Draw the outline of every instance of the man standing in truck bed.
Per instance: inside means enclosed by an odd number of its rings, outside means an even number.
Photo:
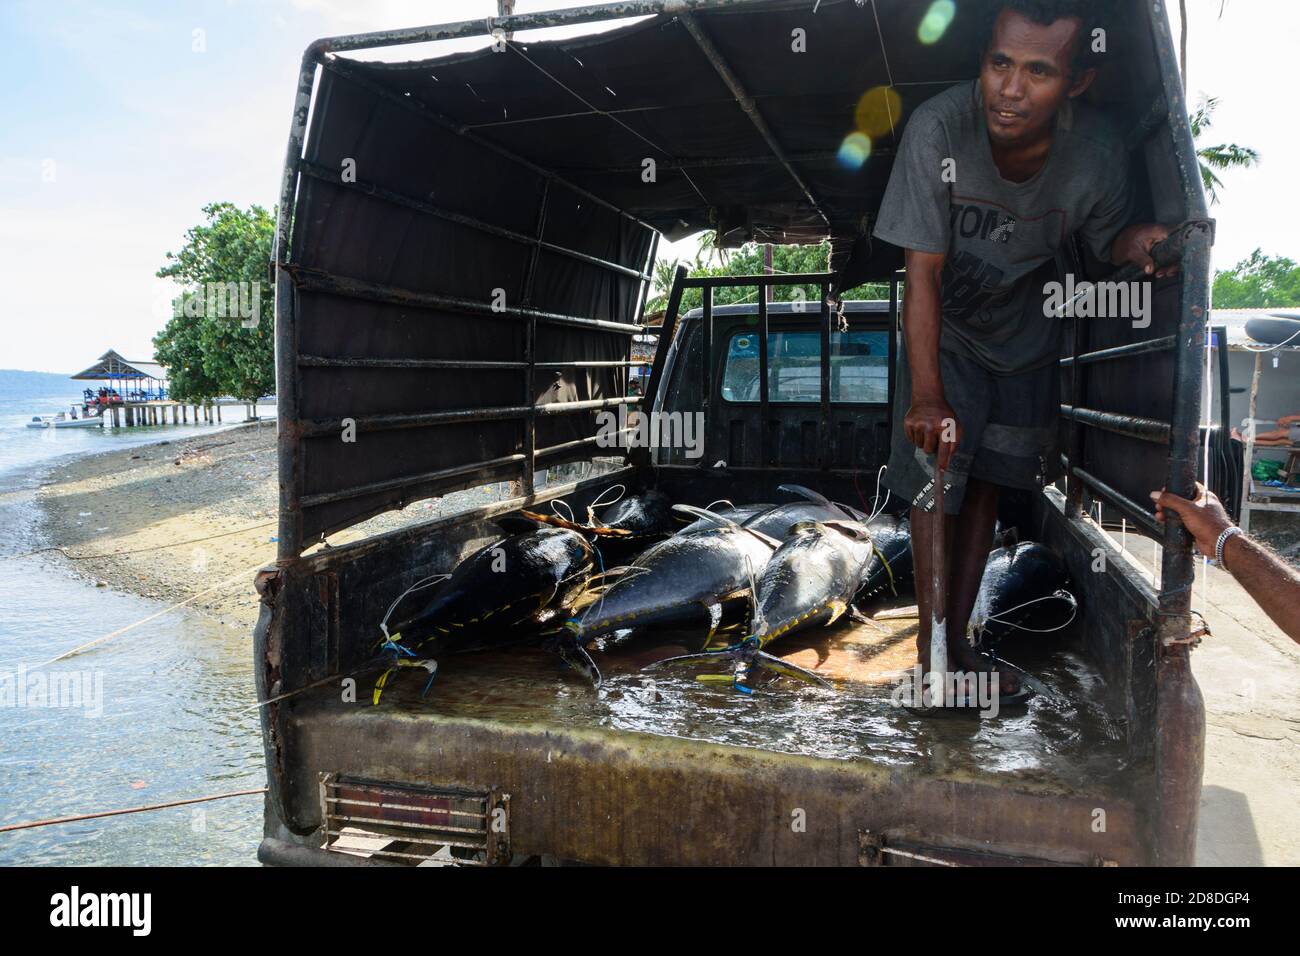
[[[1084,0],[1006,0],[994,21],[978,80],[951,88],[919,106],[907,124],[873,234],[905,249],[906,286],[891,456],[885,485],[912,503],[911,520],[921,626],[918,643],[921,665],[929,669],[932,572],[930,542],[940,518],[934,514],[934,460],[945,473],[944,496],[947,585],[946,628],[950,669],[970,672],[990,665],[966,641],[966,630],[992,539],[999,488],[1037,489],[1056,479],[1060,468],[1056,446],[1060,320],[1044,316],[1044,284],[1055,280],[1068,243],[1076,235],[1097,259],[1117,265],[1136,263],[1158,277],[1148,251],[1169,232],[1160,225],[1128,225],[1132,215],[1128,157],[1121,138],[1105,117],[1078,100],[1095,77],[1096,3]],[[1013,674],[997,674],[997,688],[1003,695],[1019,689]]]

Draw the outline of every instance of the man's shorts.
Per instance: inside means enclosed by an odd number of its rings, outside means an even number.
[[[944,394],[961,427],[962,437],[945,473],[944,512],[951,515],[959,513],[969,477],[1003,487],[1036,490],[1056,480],[1061,472],[1058,447],[1058,425],[1060,400],[1058,363],[1054,361],[1034,369],[1008,375],[995,375],[968,357],[940,349],[940,372]],[[911,378],[905,349],[900,342],[890,458],[883,484],[894,494],[927,511],[934,508],[933,483],[935,456],[926,454],[907,439],[903,423],[910,404]]]

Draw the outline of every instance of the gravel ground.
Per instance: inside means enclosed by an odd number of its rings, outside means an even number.
[[[277,500],[275,426],[270,422],[237,427],[203,436],[81,458],[53,469],[38,493],[44,531],[51,545],[63,549],[72,568],[100,584],[171,603],[199,595],[191,606],[226,622],[252,628],[259,605],[251,583],[256,569],[275,560]],[[405,510],[385,513],[329,538],[334,546],[503,499],[509,485],[498,483],[412,504]]]

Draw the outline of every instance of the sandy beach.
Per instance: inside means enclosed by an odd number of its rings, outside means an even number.
[[[188,439],[163,442],[80,458],[52,468],[36,496],[42,512],[42,529],[51,547],[61,548],[71,569],[97,583],[171,604],[195,597],[190,607],[230,625],[252,629],[259,608],[253,585],[254,570],[276,558],[277,495],[274,421],[243,425]],[[443,503],[429,501],[375,518],[329,539],[337,544],[436,516]]]

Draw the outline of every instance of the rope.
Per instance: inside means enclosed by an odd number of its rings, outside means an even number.
[[[48,826],[53,825],[164,809],[236,797],[267,793],[267,787],[229,792],[220,794],[128,808],[79,814],[0,826],[0,833]]]
[[[888,503],[891,492],[886,488],[886,494],[883,503],[880,499],[880,490],[884,473],[887,471],[888,465],[882,465],[877,474],[875,494],[873,500],[878,503],[874,510],[873,509],[867,522],[873,520],[881,514]]]
[[[1300,330],[1281,342],[1267,347],[1254,347],[1243,344],[1241,347],[1246,351],[1262,353],[1276,350],[1284,346],[1300,335]]]
[[[385,656],[374,658],[362,664],[350,671],[331,675],[292,691],[286,692],[256,703],[239,711],[240,713],[262,708],[332,682],[361,674],[385,664],[389,664],[394,659]],[[413,652],[394,644],[395,649],[414,656]]]
[[[873,17],[881,47],[882,58],[886,71],[889,87],[894,88],[895,84],[889,62],[883,34],[881,30],[879,18],[875,0],[871,0]],[[885,101],[887,113],[889,119],[891,135],[895,134],[895,126],[892,114],[892,106],[887,95]]]
[[[587,507],[588,527],[595,527],[597,523],[595,508],[610,506],[618,502],[627,492],[627,487],[619,482],[603,490]],[[608,501],[603,500],[606,494],[617,489],[617,493]]]
[[[551,502],[551,507],[553,512],[556,516],[573,524],[578,524],[576,518],[570,505],[562,499],[556,499]],[[562,505],[567,513],[561,513],[559,508]]]
[[[1071,604],[1072,610],[1070,619],[1060,626],[1044,630],[1025,628],[1007,621],[1000,621],[1012,627],[1035,633],[1049,633],[1053,631],[1062,629],[1072,622],[1077,613],[1077,600],[1066,591],[1058,591],[1051,595],[1034,599],[985,619],[985,623],[992,621],[997,621],[1004,616],[1027,606],[1047,600],[1065,600]]]
[[[515,42],[506,41],[506,45],[526,62],[580,102],[592,112],[610,119],[632,135],[670,159],[674,156],[669,150],[656,143],[611,113],[600,109],[527,56]],[[706,205],[711,205],[687,171],[683,168],[678,170],[691,187]],[[576,61],[581,65],[581,61]]]
[[[605,567],[603,557],[597,544],[593,541],[591,546],[599,564],[602,581],[605,574]],[[607,588],[602,590],[596,607],[595,614],[598,620],[602,609]],[[582,617],[585,621],[586,614],[585,612]]]
[[[871,546],[874,554],[879,557],[888,574],[890,591],[896,598],[898,595],[895,576],[892,570],[891,564],[882,551],[872,541]]]
[[[93,554],[69,554],[63,546],[53,546],[7,556],[9,558],[19,558],[52,551],[59,551],[69,560],[89,560],[109,558],[141,553],[151,553],[156,551],[200,543],[218,538],[242,533],[263,528],[277,524],[277,521],[273,520],[259,524],[195,539],[143,548]]]
[[[969,638],[974,646],[981,646],[986,627],[990,622],[997,621],[1015,629],[1030,633],[1052,633],[1068,627],[1074,620],[1077,615],[1078,603],[1072,594],[1063,590],[1059,590],[1053,594],[1031,600],[987,618],[978,624],[971,624]],[[1029,628],[1009,621],[999,620],[1006,615],[1025,607],[1047,600],[1064,600],[1071,604],[1071,615],[1062,625],[1044,629]]]
[[[243,579],[261,569],[267,563],[263,561],[238,574],[166,608],[133,623],[67,651],[63,652],[46,662],[36,666],[39,668],[46,667],[127,632],[143,624],[156,619],[190,603],[205,595]]]
[[[388,621],[392,613],[400,602],[410,593],[429,587],[433,584],[450,578],[452,574],[434,574],[418,581],[399,595],[389,606],[379,626],[387,642],[391,644],[392,640],[387,628]]]

